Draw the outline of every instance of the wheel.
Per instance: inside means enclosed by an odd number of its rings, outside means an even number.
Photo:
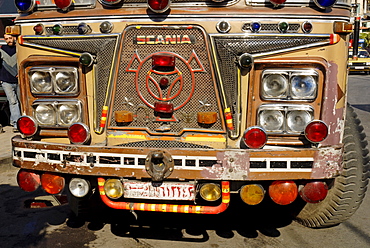
[[[330,189],[326,198],[322,202],[314,204],[307,203],[296,217],[298,222],[305,226],[314,228],[327,227],[339,224],[351,217],[359,207],[365,195],[367,188],[369,173],[369,161],[366,137],[359,119],[351,106],[347,104],[345,127],[343,141],[344,145],[343,164],[343,170],[341,174],[332,181],[331,185],[329,185]]]

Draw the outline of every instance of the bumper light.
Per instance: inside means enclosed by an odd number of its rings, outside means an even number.
[[[84,179],[78,178],[74,178],[70,181],[69,185],[69,189],[72,195],[73,195],[76,197],[83,197],[87,195],[90,189],[90,185],[89,182]]]
[[[269,187],[269,194],[272,200],[276,203],[280,205],[287,205],[291,203],[296,199],[298,195],[298,191],[297,186],[293,181],[274,181]]]
[[[105,182],[104,187],[105,194],[112,199],[116,199],[120,198],[123,194],[124,193],[123,186],[120,180],[116,179],[109,179]]]
[[[328,191],[328,187],[325,182],[321,182],[317,181],[319,182],[312,182],[308,183],[301,189],[299,193],[302,199],[307,202],[310,203],[317,203],[325,199],[327,195]]]
[[[202,186],[200,190],[200,194],[203,199],[207,201],[214,201],[218,200],[221,196],[221,190],[218,184],[209,183],[202,185]]]
[[[306,126],[305,131],[305,135],[308,140],[313,143],[318,143],[324,141],[328,134],[328,128],[326,124],[325,123],[321,121],[316,120],[311,122]]]
[[[241,188],[240,192],[240,196],[241,198],[246,204],[251,205],[256,205],[262,202],[263,198],[264,200],[265,191],[261,185],[256,184],[252,184],[250,185],[246,185]]]
[[[267,140],[267,135],[263,128],[257,127],[249,127],[244,133],[243,138],[244,144],[248,147],[253,149],[257,149],[261,148],[266,144]]]
[[[24,136],[28,137],[32,136],[37,132],[38,126],[36,122],[32,117],[26,116],[21,116],[17,121],[17,128]]]
[[[36,190],[37,190],[41,183],[40,177],[38,174],[31,172],[26,171],[21,169],[20,171],[19,169],[17,176],[17,180],[19,187],[23,190],[27,192],[32,192]]]
[[[57,194],[59,193],[63,190],[65,185],[65,181],[63,177],[53,174],[45,173],[41,175],[41,185],[42,187],[47,193],[52,194]]]

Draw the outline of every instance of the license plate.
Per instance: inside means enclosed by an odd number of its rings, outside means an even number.
[[[365,68],[363,67],[355,67],[355,69],[359,70],[363,70]]]
[[[124,182],[124,198],[147,199],[174,200],[195,200],[195,185],[192,183],[163,183],[157,186],[151,182],[135,182],[129,181],[131,182]]]

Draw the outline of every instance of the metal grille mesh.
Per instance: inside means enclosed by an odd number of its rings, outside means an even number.
[[[179,134],[183,129],[212,130],[223,130],[219,115],[217,121],[211,126],[201,126],[197,121],[197,112],[208,111],[219,113],[214,82],[212,78],[210,65],[205,43],[206,42],[204,33],[199,28],[175,27],[162,28],[160,27],[144,27],[139,29],[131,27],[127,29],[123,39],[123,47],[121,57],[116,89],[114,99],[113,111],[128,110],[135,113],[136,119],[125,127],[134,128],[147,127],[153,133],[160,132],[161,127],[166,126],[166,132],[170,133]],[[155,85],[149,78],[158,82],[163,76],[161,73],[151,72],[152,66],[152,61],[151,56],[158,52],[174,55],[178,72],[167,75],[169,82],[174,82],[182,76],[183,82],[182,88],[178,82],[174,84],[170,94],[170,87],[163,89],[158,89]],[[183,37],[185,34],[195,41],[191,44],[137,44],[133,41],[137,36],[144,37],[149,36],[153,37],[153,33],[165,37]],[[167,101],[162,99],[158,100],[159,92],[162,92],[163,96],[173,96],[179,94],[170,101],[174,106],[175,111],[172,118],[159,120],[155,117],[153,106],[155,102],[162,101]],[[192,70],[198,70],[202,68],[195,59],[190,59],[195,53],[204,69],[204,72],[192,72]],[[118,126],[113,117],[109,125],[114,126]],[[135,55],[138,59],[133,59]],[[194,84],[194,92],[192,89]],[[127,71],[130,68],[131,72]]]
[[[152,141],[147,141],[133,142],[119,145],[125,147],[131,147],[150,148],[164,148],[162,147],[169,148],[182,148],[193,149],[197,148],[202,149],[210,149],[211,147],[200,145],[176,141],[170,141],[156,140],[150,140]]]
[[[96,55],[97,60],[95,65],[96,73],[96,93],[95,97],[97,109],[97,119],[99,120],[101,116],[102,108],[104,104],[105,96],[107,89],[111,67],[115,50],[115,46],[117,41],[117,37],[107,37],[103,37],[85,38],[69,38],[41,39],[29,40],[29,42],[49,47],[62,49],[65,50],[77,52],[87,52]]]

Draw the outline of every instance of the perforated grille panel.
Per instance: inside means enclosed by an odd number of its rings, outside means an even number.
[[[131,26],[124,32],[123,45],[114,99],[113,112],[125,110],[134,113],[134,122],[125,123],[125,129],[147,128],[150,132],[159,134],[164,132],[178,134],[187,129],[202,131],[223,131],[221,123],[214,82],[212,76],[205,41],[205,35],[201,29],[195,27],[191,28],[185,27],[162,27],[144,26],[139,29]],[[166,71],[153,69],[152,60],[154,54],[160,54],[175,57],[175,67]],[[173,114],[164,118],[155,114],[154,107],[155,102],[165,102],[172,103],[174,110]],[[197,112],[217,112],[217,121],[210,125],[203,125],[197,122]],[[167,78],[169,83],[167,87],[161,87],[159,83],[162,78]],[[113,117],[110,123],[111,127],[121,126]]]

